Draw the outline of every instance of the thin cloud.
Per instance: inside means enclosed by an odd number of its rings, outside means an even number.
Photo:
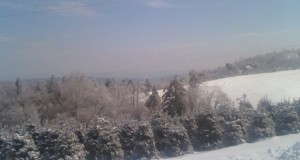
[[[13,38],[4,36],[0,36],[0,44],[2,44],[13,41]]]
[[[58,5],[54,6],[48,7],[49,10],[53,10],[57,15],[66,16],[80,16],[89,17],[93,17],[97,15],[97,12],[96,12],[88,7],[83,1],[63,1],[65,2],[60,2]]]
[[[172,8],[173,6],[169,3],[165,2],[167,1],[159,0],[149,0],[151,1],[147,1],[146,0],[145,5],[151,8]]]
[[[272,36],[282,34],[287,32],[289,30],[278,30],[280,31],[275,31],[259,32],[246,32],[235,35],[237,37],[257,37]]]

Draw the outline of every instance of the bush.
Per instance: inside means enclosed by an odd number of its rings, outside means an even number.
[[[177,156],[192,152],[192,150],[191,143],[188,135],[186,129],[181,125],[177,119],[172,119],[168,117],[164,117],[160,115],[158,115],[153,118],[151,122],[154,134],[154,137],[156,145],[157,150],[161,152],[162,155],[169,156]]]

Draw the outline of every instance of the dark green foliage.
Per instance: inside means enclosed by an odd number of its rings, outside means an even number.
[[[18,95],[22,94],[21,93],[23,88],[22,89],[23,85],[22,87],[22,82],[20,78],[18,77],[16,80],[15,84],[17,96]]]
[[[155,87],[154,87],[152,91],[152,93],[148,98],[145,104],[145,106],[149,108],[152,111],[159,111],[161,107],[161,99]]]
[[[277,135],[282,135],[299,133],[300,125],[299,121],[299,117],[297,113],[294,108],[290,107],[285,108],[281,107],[281,108],[275,115],[275,130]]]
[[[136,121],[128,121],[123,124],[119,130],[119,134],[120,142],[121,143],[124,154],[124,159],[127,160],[134,160],[133,155],[135,147],[135,133],[137,128],[136,124],[135,126]]]
[[[257,104],[257,109],[262,112],[264,112],[272,117],[273,121],[274,119],[274,118],[276,111],[277,107],[273,104],[272,104],[271,100],[266,97],[264,97],[260,99],[258,105]]]
[[[151,127],[148,122],[144,121],[141,121],[138,125],[138,127],[135,133],[134,144],[135,147],[133,153],[133,159],[153,159],[157,158],[157,154],[154,140],[154,136]]]
[[[117,131],[117,128],[115,127],[107,121],[103,119],[99,119],[99,123],[98,121],[88,132],[85,139],[84,144],[85,148],[88,153],[86,159],[93,160],[97,159],[106,160],[119,160],[123,159],[123,152],[122,148]]]
[[[264,113],[257,112],[254,116],[252,121],[248,129],[248,133],[247,142],[254,142],[261,139],[272,137],[276,135],[275,130],[275,125],[271,117]]]
[[[151,122],[154,134],[154,137],[156,145],[157,150],[163,155],[168,156],[177,156],[192,152],[191,142],[187,133],[187,131],[177,119],[172,119],[168,117],[164,117],[160,115],[156,115],[152,120]]]
[[[220,143],[221,139],[221,128],[215,115],[211,113],[201,113],[197,115],[196,115],[195,119],[187,120],[184,123],[184,125],[187,129],[191,139],[191,141],[195,150],[208,150],[216,148],[219,143]]]
[[[247,112],[249,110],[253,110],[253,106],[252,105],[247,98],[247,95],[245,94],[244,93],[242,97],[237,99],[239,102],[239,109],[242,111]]]
[[[164,113],[166,113],[169,115],[174,117],[175,115],[182,116],[186,111],[187,107],[187,103],[186,90],[183,85],[183,84],[178,81],[176,77],[174,80],[172,80],[168,87],[165,89],[164,90],[165,92],[163,96],[162,97],[163,101],[162,104],[164,108],[163,109]]]
[[[53,130],[51,129],[36,129],[38,130],[33,129],[29,130],[29,133],[31,133],[33,139],[41,156],[41,159],[48,160],[54,160],[62,158],[63,159],[83,159],[85,156],[85,151],[83,151],[83,145],[79,143],[79,141],[75,133],[69,130],[62,128],[57,128]]]
[[[243,143],[244,141],[244,134],[242,130],[242,127],[235,121],[231,122],[225,122],[223,125],[223,132],[222,141],[225,146],[232,146]]]
[[[0,159],[3,160],[13,160],[17,159],[32,160],[38,160],[39,158],[39,153],[37,150],[36,145],[35,145],[31,136],[25,133],[25,134],[16,133],[12,135],[8,136],[2,135],[0,132]]]

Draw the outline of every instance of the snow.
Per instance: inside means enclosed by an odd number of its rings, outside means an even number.
[[[300,95],[299,96],[300,90],[300,70],[292,70],[288,71],[274,72],[270,73],[258,74],[242,76],[233,77],[209,81],[205,83],[209,86],[219,86],[229,97],[234,102],[237,107],[237,98],[241,98],[244,93],[248,96],[246,97],[255,108],[260,99],[264,96],[266,96],[274,102],[277,103],[284,99],[288,99],[292,100],[294,98],[299,99]]]
[[[254,143],[247,143],[231,147],[229,147],[217,150],[202,152],[194,152],[194,154],[188,154],[183,156],[171,158],[164,158],[167,160],[197,160],[201,159],[214,160],[273,160],[280,156],[284,153],[290,155],[292,151],[291,148],[293,145],[298,147],[300,142],[296,142],[300,139],[300,134],[291,135],[276,137]]]

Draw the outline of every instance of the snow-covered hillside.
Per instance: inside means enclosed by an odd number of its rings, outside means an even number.
[[[266,96],[274,102],[278,102],[285,98],[287,99],[290,98],[291,100],[294,98],[298,99],[300,96],[300,70],[292,70],[290,71],[285,71],[269,73],[250,75],[233,77],[215,80],[206,82],[207,85],[212,86],[220,86],[223,91],[231,98],[231,100],[235,101],[239,98],[245,93],[247,96],[247,98],[255,107],[261,97]]]
[[[294,146],[294,149],[299,149],[299,142],[296,144],[297,141],[300,141],[300,134],[296,134],[294,135],[290,135],[278,137],[274,137],[270,139],[261,141],[254,143],[246,143],[241,145],[230,147],[225,148],[217,150],[202,152],[195,152],[194,154],[190,154],[179,157],[169,158],[165,158],[168,160],[224,160],[272,160],[276,159],[281,156],[284,155],[284,156],[293,155],[293,151],[292,147]]]
[[[284,99],[289,99],[291,100],[300,98],[300,70],[290,70],[288,71],[284,71],[268,73],[249,75],[233,77],[226,78],[205,82],[204,85],[211,86],[215,86],[219,87],[222,91],[226,93],[236,106],[238,105],[237,98],[241,98],[246,93],[247,98],[255,108],[257,104],[262,97],[266,96],[274,102],[277,103]],[[162,96],[163,94],[163,90],[158,90],[159,95]],[[188,86],[185,87],[188,88]]]

